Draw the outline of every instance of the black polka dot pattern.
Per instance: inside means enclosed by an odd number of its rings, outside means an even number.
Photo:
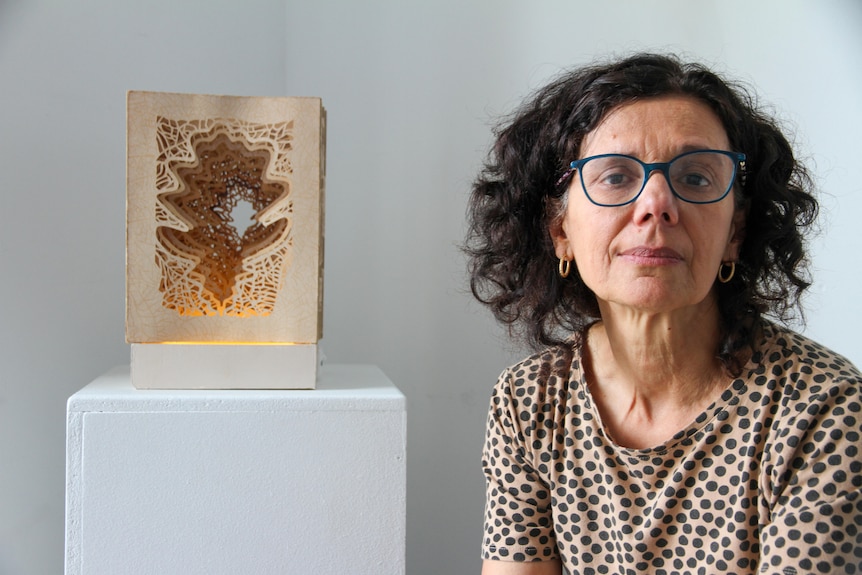
[[[531,357],[502,373],[492,397],[483,460],[487,486],[483,558],[522,562],[559,558],[570,574],[667,574],[762,573],[786,575],[809,573],[862,573],[862,375],[845,359],[795,333],[767,323],[764,341],[742,375],[693,423],[662,446],[641,450],[620,447],[607,437],[583,379],[578,352],[556,347]]]

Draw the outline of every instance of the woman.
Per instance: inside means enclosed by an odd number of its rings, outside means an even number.
[[[860,374],[846,359],[766,319],[788,320],[807,286],[803,237],[818,211],[810,181],[775,122],[759,111],[750,95],[704,68],[660,55],[637,55],[620,61],[576,70],[546,86],[499,130],[491,157],[473,187],[467,245],[473,292],[507,326],[542,351],[503,372],[493,392],[483,460],[487,489],[483,574],[636,573],[862,573],[862,482]]]

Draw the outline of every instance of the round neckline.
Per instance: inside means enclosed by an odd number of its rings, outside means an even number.
[[[584,404],[596,421],[598,433],[616,450],[627,456],[642,459],[665,454],[699,433],[704,433],[708,426],[714,422],[727,408],[733,400],[744,394],[747,388],[744,376],[731,379],[726,386],[722,388],[717,397],[688,424],[659,445],[643,448],[628,447],[617,442],[607,428],[590,389],[586,376],[586,371],[584,359],[584,348],[576,351],[573,361],[578,361],[578,392],[583,394]],[[724,398],[729,391],[730,395],[725,400]],[[582,339],[584,346],[587,339]],[[751,373],[747,366],[746,373]]]

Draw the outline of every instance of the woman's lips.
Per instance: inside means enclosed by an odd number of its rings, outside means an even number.
[[[670,265],[683,261],[683,257],[673,249],[664,247],[654,248],[640,246],[623,251],[620,255],[633,262],[643,265]]]

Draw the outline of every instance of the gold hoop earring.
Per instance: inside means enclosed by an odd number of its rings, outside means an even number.
[[[722,283],[728,283],[733,277],[735,273],[735,263],[736,262],[732,261],[728,263],[722,262],[719,268],[718,273],[718,281]],[[729,272],[724,271],[729,267]]]
[[[571,269],[571,262],[560,257],[558,269],[559,274],[563,279],[567,278],[570,273]]]

